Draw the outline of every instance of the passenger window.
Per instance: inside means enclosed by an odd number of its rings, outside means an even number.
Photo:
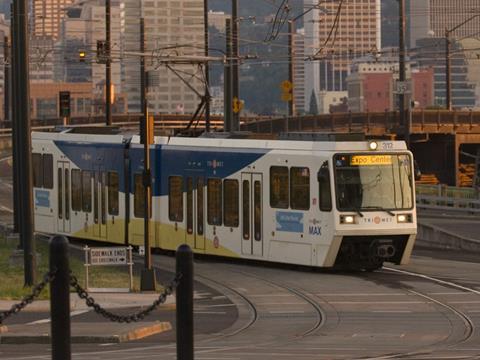
[[[170,221],[179,222],[183,222],[183,178],[180,176],[170,176],[169,179],[169,217]]]
[[[37,153],[33,153],[32,156],[33,178],[33,186],[37,188],[39,188],[43,187],[43,165],[42,154]]]
[[[304,167],[292,167],[290,170],[290,205],[292,209],[299,210],[309,210],[310,206],[310,173],[308,168]]]
[[[224,225],[230,227],[239,227],[239,185],[237,180],[225,180],[224,183]]]
[[[49,154],[43,154],[43,187],[47,189],[53,189],[53,155]]]
[[[109,215],[119,215],[119,177],[117,172],[108,172],[108,211]]]
[[[82,211],[82,198],[81,175],[81,171],[77,169],[72,169],[71,174],[71,190],[72,206],[72,210],[75,211]]]
[[[207,209],[207,221],[209,225],[222,225],[222,184],[221,179],[211,178],[207,182],[207,202],[208,200]]]
[[[145,211],[145,189],[143,183],[143,176],[144,175],[136,173],[138,174],[134,174],[134,216],[138,218],[144,218]]]
[[[289,202],[289,180],[288,167],[274,166],[270,168],[270,206],[273,208],[278,208],[287,209]]]
[[[329,168],[328,161],[325,161],[322,165],[320,169],[318,174],[319,190],[319,202],[320,210],[323,211],[328,212],[332,210],[332,201],[331,188]]]
[[[91,212],[92,207],[91,202],[92,204],[92,197],[91,176],[91,172],[89,171],[82,171],[82,208],[84,212]]]

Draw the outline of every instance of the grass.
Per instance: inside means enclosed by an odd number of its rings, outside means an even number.
[[[32,288],[28,287],[23,287],[24,281],[23,258],[20,259],[19,264],[15,265],[11,264],[10,258],[17,246],[17,242],[7,242],[0,237],[0,273],[2,279],[0,283],[0,300],[18,300],[31,293]],[[115,266],[90,267],[89,274],[89,286],[97,288],[125,288],[129,287],[129,281],[128,266],[119,267]],[[44,242],[36,241],[36,249],[40,256],[36,269],[37,283],[43,279],[43,275],[47,273],[49,269],[48,245]],[[85,287],[85,268],[83,264],[83,256],[81,259],[70,254],[70,265],[73,274],[77,277],[82,287]],[[47,286],[40,295],[38,299],[49,299],[49,287]],[[134,275],[134,291],[138,290],[140,281],[138,276]]]

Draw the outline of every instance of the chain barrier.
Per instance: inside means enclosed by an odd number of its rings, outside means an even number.
[[[40,294],[46,286],[54,280],[56,272],[56,270],[54,270],[46,273],[43,278],[41,282],[34,286],[31,294],[23,298],[21,302],[13,305],[10,310],[4,312],[0,312],[0,326],[3,322],[3,321],[12,315],[18,313],[34,301]]]
[[[113,322],[124,323],[128,323],[141,321],[143,319],[158,307],[158,306],[166,301],[168,295],[172,295],[173,291],[178,285],[183,274],[177,274],[173,280],[150,306],[138,313],[126,315],[117,315],[101,307],[79,283],[77,278],[71,274],[70,279],[70,285],[73,287],[80,298],[85,300],[86,305],[92,308],[96,313]]]

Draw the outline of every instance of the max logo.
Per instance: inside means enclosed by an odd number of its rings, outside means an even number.
[[[321,227],[319,226],[309,226],[309,234],[311,235],[320,236],[321,234]]]

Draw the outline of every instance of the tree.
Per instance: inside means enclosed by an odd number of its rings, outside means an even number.
[[[309,112],[307,112],[311,115],[318,115],[318,107],[316,95],[314,90],[313,89],[311,95],[310,99]]]

